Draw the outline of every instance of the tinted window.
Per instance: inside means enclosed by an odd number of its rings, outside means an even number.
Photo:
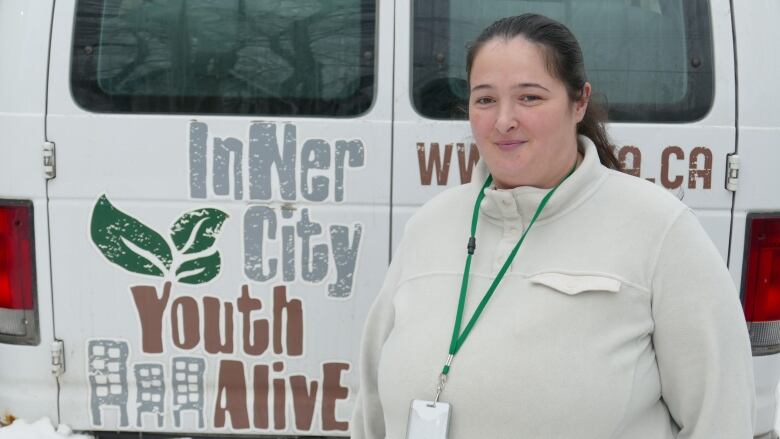
[[[423,116],[439,119],[465,119],[468,93],[465,75],[466,48],[486,26],[499,18],[529,12],[540,13],[565,23],[578,39],[582,47],[589,79],[597,95],[608,106],[610,121],[691,121],[703,117],[710,109],[714,95],[710,15],[707,0],[559,0],[539,1],[485,0],[478,2],[471,0],[417,0],[414,5],[413,98],[415,107]]]
[[[348,116],[360,114],[369,108],[373,99],[374,69],[375,0],[86,0],[78,2],[72,62],[71,83],[76,102],[89,110],[107,112],[191,113]]]

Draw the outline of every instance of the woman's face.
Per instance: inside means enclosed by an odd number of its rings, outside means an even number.
[[[546,62],[540,47],[522,37],[517,37],[510,40],[496,38],[484,44],[473,61],[470,80],[469,117],[473,134],[481,156],[485,160],[497,188],[510,188],[520,186],[553,187],[566,175],[576,160],[576,124],[584,117],[591,86],[586,83],[580,100],[571,103],[564,83],[547,72]]]

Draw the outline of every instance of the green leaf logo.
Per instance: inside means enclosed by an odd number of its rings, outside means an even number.
[[[93,210],[91,225],[91,236],[94,243],[108,260],[134,273],[158,276],[164,276],[164,272],[170,269],[172,262],[172,255],[170,249],[162,236],[139,221],[115,208],[104,194],[98,200]],[[150,257],[139,254],[138,249],[145,251]]]
[[[176,274],[180,282],[191,284],[198,284],[207,282],[215,277],[219,272],[221,264],[220,252],[216,251],[210,255],[203,257],[191,259],[182,263],[176,271]]]
[[[114,207],[106,196],[102,195],[97,201],[92,213],[91,226],[91,238],[101,253],[111,262],[133,273],[162,277],[173,270],[178,281],[190,284],[200,284],[210,281],[218,275],[221,268],[221,257],[218,250],[211,250],[228,215],[218,209],[204,208],[185,213],[173,224],[170,235],[173,247],[158,233],[131,216]]]
[[[225,213],[216,209],[209,208],[205,208],[186,213],[177,220],[172,227],[171,237],[177,249],[184,254],[191,254],[204,251],[211,247],[214,243],[223,223],[227,217]]]

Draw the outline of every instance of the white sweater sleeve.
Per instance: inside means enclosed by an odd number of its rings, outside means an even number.
[[[352,439],[385,439],[385,425],[383,411],[378,391],[378,383],[377,374],[382,348],[394,325],[394,312],[393,299],[400,277],[404,246],[403,240],[393,258],[380,291],[368,314],[362,337],[360,356],[359,360],[360,380],[359,389],[350,426]]]
[[[755,399],[751,352],[747,330],[738,294],[721,256],[691,211],[686,208],[671,225],[661,245],[652,279],[652,309],[655,325],[653,340],[660,374],[662,397],[679,429],[678,439],[729,439],[752,438]]]

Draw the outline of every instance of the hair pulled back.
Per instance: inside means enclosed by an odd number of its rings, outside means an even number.
[[[487,42],[497,38],[508,40],[521,36],[542,48],[542,53],[547,63],[547,69],[550,74],[562,81],[572,102],[580,99],[587,79],[584,62],[580,45],[569,29],[561,23],[542,15],[529,13],[501,19],[488,26],[468,49],[467,56],[467,78],[470,82],[470,76],[476,55]],[[607,167],[614,169],[620,169],[619,163],[610,144],[604,125],[606,113],[602,106],[590,101],[582,120],[577,125],[577,134],[583,135],[591,139],[597,147],[600,162]]]

